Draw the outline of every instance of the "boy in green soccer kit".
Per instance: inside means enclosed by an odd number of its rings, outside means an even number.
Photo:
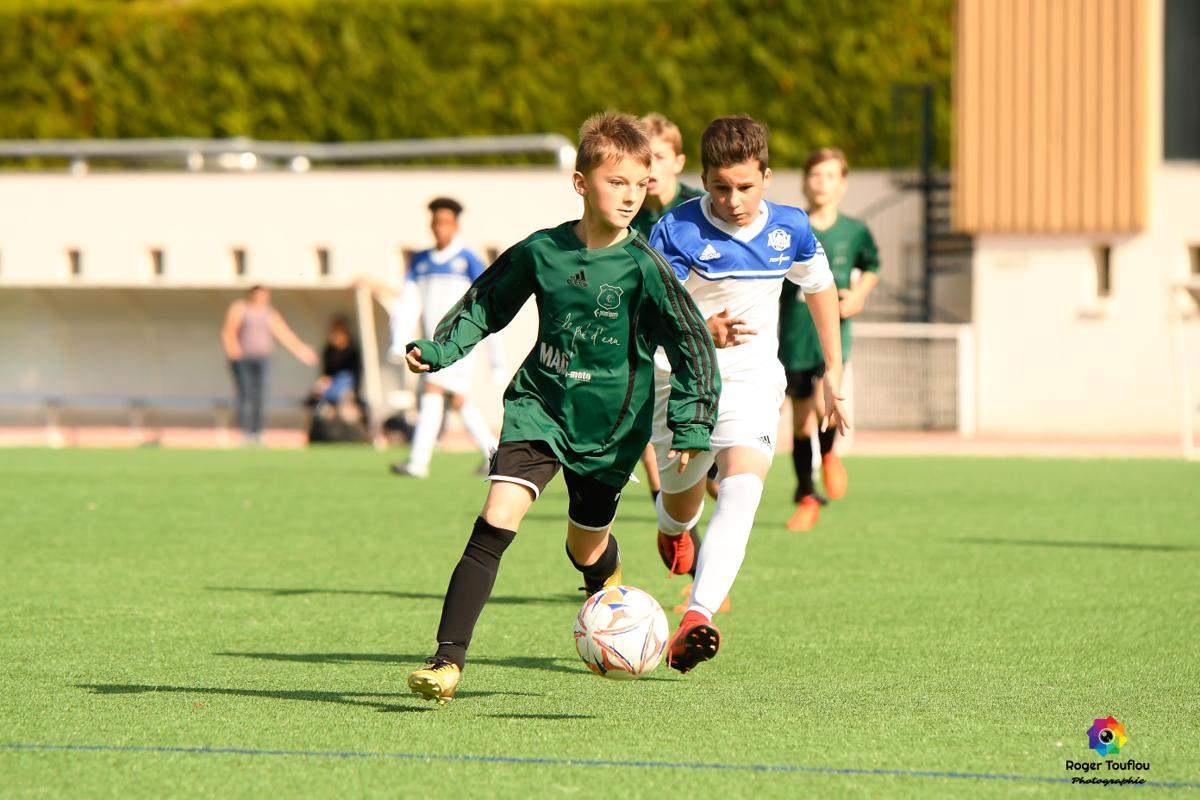
[[[838,212],[838,206],[846,192],[848,167],[844,154],[838,149],[824,148],[815,151],[806,159],[804,185],[813,232],[823,246],[838,289],[843,362],[849,361],[851,346],[851,319],[863,309],[864,303],[878,282],[879,261],[876,245],[865,223]],[[797,505],[786,526],[793,531],[809,531],[815,525],[820,511],[813,482],[812,435],[816,427],[815,400],[820,394],[825,361],[809,309],[795,286],[786,285],[780,301],[780,360],[785,368],[793,415],[793,463],[798,481],[793,500]],[[831,500],[843,497],[847,487],[847,472],[834,450],[836,427],[818,432],[824,489]]]
[[[453,575],[443,604],[435,654],[407,678],[413,692],[444,705],[456,691],[475,624],[492,590],[503,550],[511,543],[526,512],[560,468],[568,488],[567,556],[583,577],[588,594],[620,581],[619,546],[610,531],[622,489],[649,439],[654,405],[652,356],[656,347],[664,347],[673,370],[669,413],[673,451],[682,463],[708,448],[720,391],[713,341],[704,320],[666,264],[630,226],[647,190],[652,155],[643,126],[631,116],[609,112],[591,117],[582,127],[573,183],[584,202],[583,218],[532,234],[500,256],[438,325],[432,338],[410,342],[405,359],[413,372],[437,371],[454,363],[486,336],[505,327],[530,297],[535,298],[540,318],[538,340],[505,392],[501,442],[490,466],[488,496]]]
[[[703,196],[704,192],[681,183],[678,178],[684,167],[686,160],[683,150],[682,135],[678,126],[661,114],[652,113],[640,118],[650,140],[651,158],[650,177],[644,202],[635,216],[631,225],[643,238],[648,238],[653,225],[668,211],[689,200]],[[642,455],[642,464],[646,474],[652,498],[656,498],[661,489],[656,456],[652,447],[648,446]]]

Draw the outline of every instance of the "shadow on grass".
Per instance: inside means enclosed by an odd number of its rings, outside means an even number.
[[[404,698],[422,702],[409,693],[375,693],[304,690],[264,690],[210,687],[189,687],[164,685],[110,684],[76,684],[76,688],[88,690],[94,694],[107,695],[174,693],[189,695],[213,695],[329,703],[371,708],[379,712],[425,712],[433,709],[423,705],[400,705],[387,700]],[[534,693],[497,691],[463,691],[455,693],[457,697],[483,697],[501,695],[536,697],[540,695]]]
[[[525,713],[508,713],[504,714],[488,714],[483,716],[493,718],[504,719],[527,720],[570,720],[595,719],[594,715],[576,714],[547,714]]]
[[[277,597],[284,597],[318,595],[343,595],[373,597],[407,600],[435,600],[441,602],[444,598],[444,594],[402,591],[305,588],[232,587],[222,586],[209,586],[204,588],[209,591],[265,594]],[[487,602],[502,605],[579,604],[585,599],[581,593],[564,594],[541,596],[518,596],[492,595]]]
[[[423,662],[428,654],[402,653],[286,653],[261,652],[218,652],[213,655],[222,656],[299,663],[344,665],[361,663],[392,664],[417,666]],[[589,671],[577,659],[537,656],[516,656],[512,657],[470,657],[468,666],[484,666],[549,671],[581,676],[590,676]],[[645,675],[639,681],[662,681],[671,679]]]
[[[950,540],[954,542],[968,544],[1023,546],[1059,548],[1090,549],[1105,549],[1131,551],[1162,552],[1175,552],[1198,551],[1200,547],[1182,545],[1081,541],[1025,539],[981,538],[964,537]]]
[[[213,655],[299,663],[324,664],[350,664],[361,663],[419,665],[423,663],[428,654],[400,653],[282,653],[260,652],[218,652]],[[586,668],[581,665],[568,666],[572,661],[557,658],[532,656],[517,656],[505,658],[470,658],[470,665],[502,667],[553,671],[575,674],[587,674]]]

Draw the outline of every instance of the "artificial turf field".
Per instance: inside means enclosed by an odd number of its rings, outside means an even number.
[[[772,474],[730,613],[717,618],[726,639],[719,657],[684,678],[664,668],[642,682],[614,683],[594,677],[576,660],[571,633],[579,579],[561,551],[566,494],[559,480],[535,506],[505,557],[492,602],[482,616],[458,698],[441,710],[406,693],[403,678],[431,649],[444,587],[484,495],[473,456],[440,456],[428,482],[405,482],[384,472],[391,454],[335,448],[301,452],[0,450],[3,574],[0,584],[0,796],[491,796],[1024,797],[1126,792],[1200,795],[1200,465],[1146,461],[849,458],[851,489],[810,534],[788,534],[789,464],[780,457]],[[650,591],[671,611],[684,581],[666,579],[654,547],[654,513],[642,487],[630,485],[617,521],[627,582]],[[1118,758],[1150,762],[1150,772],[1100,772],[1101,777],[1141,776],[1159,787],[1070,786],[1065,760],[1100,761],[1086,746],[1092,719],[1113,714],[1130,738]]]

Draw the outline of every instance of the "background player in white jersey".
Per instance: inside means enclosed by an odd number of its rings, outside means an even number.
[[[728,593],[739,571],[773,454],[785,385],[784,370],[777,357],[779,299],[784,278],[801,285],[827,359],[822,414],[826,423],[845,428],[840,392],[842,373],[837,292],[825,255],[802,210],[765,201],[763,194],[770,181],[766,127],[744,115],[713,120],[701,137],[703,183],[709,195],[676,207],[655,225],[649,240],[671,266],[706,319],[720,312],[744,319],[736,345],[716,352],[722,387],[711,450],[679,464],[669,464],[670,434],[665,425],[665,386],[658,386],[653,440],[658,456],[663,490],[658,499],[660,552],[676,551],[669,567],[678,574],[687,571],[691,541],[683,533],[696,525],[703,508],[706,474],[715,460],[719,485],[715,509],[697,556],[695,579],[687,610],[669,647],[669,664],[683,673],[717,654],[721,635],[711,619]]]
[[[415,254],[411,257],[404,286],[393,302],[392,321],[393,353],[399,345],[400,358],[419,320],[422,336],[431,336],[438,322],[484,271],[484,263],[459,240],[459,217],[463,209],[459,201],[440,196],[428,204],[435,247]],[[486,459],[496,447],[497,439],[478,410],[467,398],[474,372],[475,360],[468,356],[450,367],[425,376],[419,404],[419,414],[408,462],[391,465],[394,474],[421,477],[427,476],[433,449],[441,430],[447,397],[451,409],[458,412],[467,431]],[[507,380],[498,339],[491,337],[488,350],[494,379]]]

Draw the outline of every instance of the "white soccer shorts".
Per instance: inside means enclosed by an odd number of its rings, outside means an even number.
[[[781,369],[763,374],[759,380],[723,380],[716,425],[711,438],[711,449],[690,460],[683,473],[679,473],[677,460],[667,461],[672,435],[667,425],[667,405],[670,391],[669,375],[656,371],[654,422],[651,443],[655,449],[662,490],[670,495],[683,492],[705,478],[719,452],[734,446],[745,446],[760,450],[769,460],[773,459],[786,382]]]

